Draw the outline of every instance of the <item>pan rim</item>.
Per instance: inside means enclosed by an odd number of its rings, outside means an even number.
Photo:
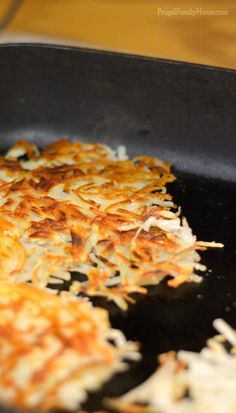
[[[60,50],[69,51],[77,53],[88,53],[102,55],[122,57],[124,58],[155,62],[162,64],[166,64],[180,66],[185,66],[189,67],[197,68],[201,70],[217,71],[221,72],[226,73],[236,74],[236,69],[211,65],[208,65],[180,60],[170,59],[139,54],[133,54],[125,52],[115,51],[111,51],[100,48],[94,48],[79,46],[74,46],[59,44],[50,43],[30,42],[21,42],[17,43],[11,42],[5,42],[0,45],[0,49],[11,48],[23,48]]]

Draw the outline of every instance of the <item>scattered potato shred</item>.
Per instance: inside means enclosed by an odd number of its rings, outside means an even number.
[[[118,400],[110,402],[111,406],[121,412],[130,413],[236,413],[236,333],[226,322],[221,319],[214,320],[214,326],[220,335],[208,340],[207,347],[203,348],[200,353],[196,353],[187,351],[171,352],[163,355],[159,358],[160,366],[154,374],[143,384],[125,395]]]

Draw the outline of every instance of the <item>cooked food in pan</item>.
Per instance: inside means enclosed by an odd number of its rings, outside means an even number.
[[[116,372],[124,370],[126,366],[124,359],[136,360],[139,356],[136,345],[126,341],[122,333],[110,327],[106,310],[96,309],[83,299],[79,299],[64,291],[59,297],[26,284],[16,284],[0,281],[0,403],[9,406],[13,406],[26,411],[70,410],[77,409],[87,396],[87,392],[97,389]]]
[[[215,337],[207,341],[207,347],[203,348],[200,353],[196,353],[187,351],[180,351],[176,354],[172,352],[162,355],[159,360],[161,365],[153,375],[143,384],[125,395],[119,399],[110,403],[113,408],[126,413],[234,413],[236,410],[236,334],[234,330],[221,319],[214,320],[214,326],[221,335]]]
[[[171,195],[167,192],[166,184],[176,179],[170,171],[170,165],[156,158],[141,156],[134,159],[128,159],[124,148],[120,146],[116,152],[104,145],[73,142],[62,140],[51,144],[40,151],[36,146],[25,141],[19,141],[0,160],[0,231],[1,279],[19,282],[32,282],[33,285],[41,288],[63,283],[71,280],[70,291],[75,294],[100,295],[114,301],[123,309],[127,309],[127,301],[131,301],[130,294],[134,292],[146,293],[145,286],[158,283],[169,275],[168,285],[176,287],[185,282],[200,282],[200,277],[195,274],[195,270],[205,270],[199,262],[198,249],[204,249],[208,244],[197,242],[185,218],[181,218],[180,210],[174,205]],[[215,243],[211,246],[223,246]]]

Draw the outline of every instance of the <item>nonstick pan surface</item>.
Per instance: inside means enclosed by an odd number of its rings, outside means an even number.
[[[210,250],[203,254],[203,261],[211,271],[204,274],[204,281],[199,285],[185,285],[175,290],[166,287],[165,283],[151,288],[147,297],[137,297],[137,304],[124,313],[102,300],[96,300],[95,304],[109,308],[112,325],[123,330],[127,338],[142,342],[143,361],[132,364],[130,370],[117,376],[98,394],[91,395],[85,407],[90,411],[102,409],[101,399],[105,395],[119,395],[143,381],[155,368],[157,355],[168,350],[200,350],[209,336],[213,335],[212,322],[214,318],[221,317],[236,327],[236,220],[235,216],[236,184],[236,71],[182,63],[81,49],[36,45],[2,45],[0,49],[0,148],[2,152],[19,139],[25,138],[42,146],[63,136],[74,139],[103,142],[113,147],[123,144],[127,146],[130,155],[147,154],[160,157],[173,163],[177,181],[169,186],[169,190],[187,218],[199,240],[224,242],[224,250]]]

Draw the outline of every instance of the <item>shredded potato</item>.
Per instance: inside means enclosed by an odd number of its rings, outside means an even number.
[[[123,146],[114,151],[106,145],[63,141],[50,144],[40,151],[36,146],[25,141],[18,141],[0,160],[0,403],[28,411],[79,410],[89,391],[96,390],[115,373],[126,368],[125,360],[136,360],[140,358],[137,345],[127,341],[120,331],[112,329],[108,321],[108,313],[104,310],[94,308],[86,299],[77,296],[104,296],[125,310],[128,302],[133,302],[132,293],[146,294],[146,286],[159,283],[168,275],[168,285],[175,288],[186,282],[200,282],[201,278],[194,271],[205,271],[197,251],[211,247],[222,248],[223,244],[197,241],[185,219],[167,191],[166,185],[176,179],[170,170],[170,165],[159,159],[146,156],[129,159]],[[203,350],[199,357],[193,353],[181,352],[176,355],[168,354],[161,358],[163,365],[147,383],[111,404],[116,409],[128,412],[183,413],[210,413],[208,399],[206,407],[199,397],[201,375],[191,374],[191,365],[195,369],[195,360],[200,360],[204,368],[204,374],[211,374],[210,364],[215,362],[220,374],[227,374],[222,360],[234,360],[233,354],[225,352],[222,338],[209,341],[209,348]],[[218,319],[216,326],[232,345],[235,353],[236,339],[235,332]],[[185,396],[186,391],[192,392],[192,397],[200,404],[193,405]],[[216,392],[222,388],[217,383]],[[215,408],[214,413],[223,413]],[[65,290],[69,283],[69,292]],[[156,394],[156,388],[161,390]]]
[[[188,352],[189,351],[170,352],[161,356],[159,360],[161,365],[154,374],[144,383],[120,398],[107,403],[115,410],[126,413],[235,413],[236,409],[236,333],[226,322],[221,319],[214,320],[214,326],[221,334],[207,341],[207,347],[203,348],[200,353]],[[230,349],[226,351],[226,344]]]
[[[87,398],[87,391],[92,391],[97,389],[116,372],[126,369],[125,359],[137,360],[139,356],[136,344],[127,342],[121,332],[110,327],[106,311],[101,309],[94,309],[86,300],[76,298],[66,292],[56,296],[26,284],[16,284],[0,281],[0,403],[28,411],[48,411],[53,409],[66,410],[75,410]]]
[[[195,274],[195,269],[205,270],[198,262],[200,258],[196,250],[204,248],[210,244],[197,243],[186,220],[180,218],[179,213],[166,189],[166,184],[176,179],[170,171],[170,165],[156,158],[144,156],[129,160],[123,147],[118,148],[117,153],[104,145],[63,141],[50,144],[40,152],[36,146],[25,141],[18,141],[0,161],[0,235],[4,240],[0,247],[0,256],[3,262],[0,274],[0,279],[21,282],[31,282],[36,286],[41,288],[71,280],[70,291],[75,294],[100,295],[116,302],[121,308],[126,309],[132,292],[146,293],[145,286],[158,283],[167,276],[171,277],[168,282],[169,286],[176,287],[185,282],[200,282],[200,277]],[[82,273],[85,278],[74,280],[71,276],[72,271]],[[223,245],[213,244],[218,247]]]

